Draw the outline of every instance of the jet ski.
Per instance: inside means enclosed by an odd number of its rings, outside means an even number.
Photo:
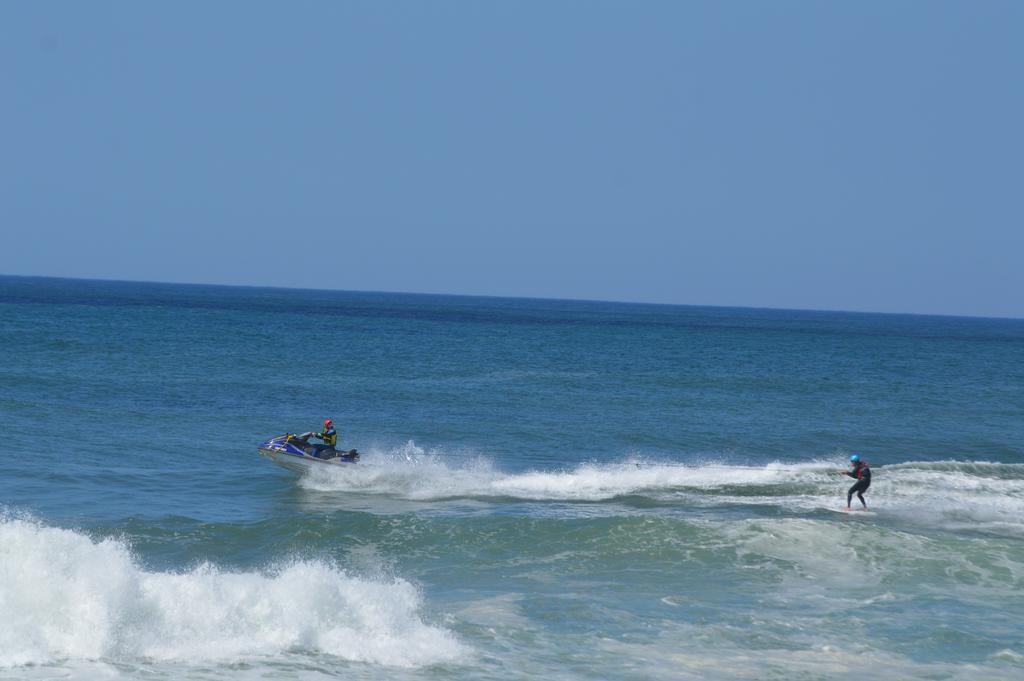
[[[286,434],[274,437],[260,444],[258,450],[261,455],[275,463],[292,471],[302,473],[314,467],[322,465],[346,465],[355,463],[359,458],[359,453],[354,449],[343,451],[319,448],[308,441],[314,433],[309,432],[300,434]]]

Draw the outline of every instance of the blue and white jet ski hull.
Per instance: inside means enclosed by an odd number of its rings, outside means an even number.
[[[313,468],[320,466],[341,466],[354,464],[360,456],[353,450],[349,452],[337,452],[337,455],[330,458],[321,458],[316,455],[316,448],[306,442],[303,436],[298,436],[288,434],[272,438],[259,445],[258,450],[261,455],[278,465],[290,470],[301,474]]]

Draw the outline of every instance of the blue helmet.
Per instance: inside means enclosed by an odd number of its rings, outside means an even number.
[[[850,462],[858,462],[860,459],[859,455],[855,454],[854,454],[849,457]]]

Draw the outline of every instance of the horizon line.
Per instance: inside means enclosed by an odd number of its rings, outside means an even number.
[[[177,281],[168,281],[47,275],[8,274],[0,272],[0,278],[42,279],[133,284],[155,284],[160,285],[300,291],[377,294],[436,297],[479,298],[488,299],[617,304],[643,306],[709,308],[745,310],[761,310],[783,312],[804,312],[902,316],[1023,321],[1024,317],[918,312],[891,312],[864,310],[787,307],[769,307],[749,305],[732,305],[689,303],[673,303],[630,300],[615,300],[591,298],[575,298],[436,292],[408,291],[393,291],[369,289],[339,289],[298,286],[251,284],[235,284]]]

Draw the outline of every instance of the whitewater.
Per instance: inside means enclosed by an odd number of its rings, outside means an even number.
[[[304,489],[322,493],[325,501],[332,492],[342,503],[370,503],[378,496],[382,502],[397,500],[431,502],[474,500],[485,502],[611,502],[685,514],[695,509],[727,511],[738,508],[749,514],[752,504],[767,507],[759,511],[800,515],[845,507],[845,488],[853,481],[836,475],[844,469],[844,456],[801,463],[770,462],[762,466],[742,466],[719,463],[675,464],[634,458],[613,464],[578,463],[571,469],[502,472],[485,457],[476,457],[455,466],[443,453],[426,451],[411,441],[390,451],[370,450],[364,457],[362,466],[316,468],[297,482]],[[1024,464],[946,461],[892,463],[874,468],[875,480],[869,499],[884,494],[884,500],[871,507],[885,516],[877,522],[899,523],[1024,538]],[[572,516],[572,507],[549,505],[546,512]],[[591,515],[601,512],[599,506],[577,506],[576,512]],[[535,505],[530,512],[544,512]]]

